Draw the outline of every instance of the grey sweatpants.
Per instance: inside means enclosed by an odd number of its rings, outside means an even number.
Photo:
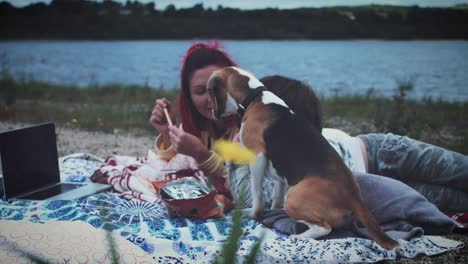
[[[468,212],[468,156],[439,147],[415,140],[405,136],[400,136],[389,133],[390,134],[367,134],[357,136],[363,140],[366,147],[368,159],[369,173],[385,176],[399,180],[410,186],[426,197],[429,201],[433,203],[441,210],[447,212]]]

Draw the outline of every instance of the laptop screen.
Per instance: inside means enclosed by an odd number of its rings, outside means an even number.
[[[3,174],[4,192],[6,198],[10,198],[39,189],[46,186],[60,182],[60,177],[58,163],[58,157],[56,143],[55,127],[53,123],[46,124],[14,130],[6,132],[0,133],[0,142],[1,162]]]

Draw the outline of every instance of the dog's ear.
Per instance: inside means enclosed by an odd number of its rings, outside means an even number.
[[[207,90],[209,94],[209,95],[213,101],[213,114],[216,119],[219,119],[223,113],[224,109],[225,109],[226,93],[227,93],[225,85],[225,80],[226,79],[221,76],[219,70],[212,75],[208,81],[207,86]]]
[[[210,78],[207,84],[207,88],[209,95],[213,98],[222,99],[224,98],[221,98],[223,88],[225,88],[225,79],[220,76],[217,74],[213,74]]]
[[[238,73],[237,71],[236,73],[234,73],[230,79],[230,83],[233,87],[237,87],[237,89],[243,90],[250,89],[249,84],[249,77],[246,76]]]
[[[232,97],[239,103],[248,94],[250,90],[248,82],[249,82],[249,77],[239,74],[237,71],[232,73],[227,81],[226,86],[227,84],[227,89]]]
[[[222,87],[224,81],[223,80],[219,75],[213,74],[210,78],[207,84],[207,88],[209,92],[217,92],[218,89]]]

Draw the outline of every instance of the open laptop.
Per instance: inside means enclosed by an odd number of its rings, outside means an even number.
[[[56,140],[55,127],[54,123],[43,124],[0,133],[0,145],[1,165],[3,173],[3,182],[0,182],[3,188],[2,199],[6,200],[69,200],[84,197],[110,188],[110,185],[95,183],[60,183],[60,176]]]

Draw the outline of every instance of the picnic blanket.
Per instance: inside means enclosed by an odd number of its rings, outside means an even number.
[[[16,223],[10,228],[0,227],[0,257],[12,254],[12,245],[22,245],[33,242],[42,232],[38,229],[38,236],[17,236],[18,231],[31,224],[53,225],[68,230],[76,222],[87,223],[79,228],[85,232],[98,229],[100,232],[109,231],[116,237],[123,238],[146,253],[154,262],[173,263],[211,263],[217,256],[223,243],[228,239],[231,223],[231,213],[216,219],[199,220],[184,218],[170,218],[164,205],[151,201],[145,201],[134,198],[130,200],[112,193],[100,193],[85,198],[68,201],[30,201],[0,202],[0,219],[2,224],[12,221]],[[372,240],[361,238],[350,238],[319,240],[292,238],[276,230],[267,228],[262,224],[247,217],[242,217],[242,233],[237,258],[242,261],[249,253],[254,243],[263,235],[260,251],[256,258],[257,263],[269,263],[287,260],[302,263],[329,262],[374,262],[382,260],[392,260],[400,257],[413,258],[418,254],[433,255],[454,249],[463,247],[463,243],[436,236],[425,236],[414,238],[409,241],[399,240],[401,247],[394,250],[385,250]],[[61,178],[67,181],[89,181],[89,176],[102,165],[103,160],[87,154],[78,154],[60,158]],[[49,240],[55,241],[59,233],[41,234]],[[67,255],[72,263],[78,263],[82,254],[77,256]],[[58,244],[56,249],[71,247],[69,243]],[[126,263],[140,263],[136,259],[129,256]],[[56,251],[43,252],[47,258]]]

